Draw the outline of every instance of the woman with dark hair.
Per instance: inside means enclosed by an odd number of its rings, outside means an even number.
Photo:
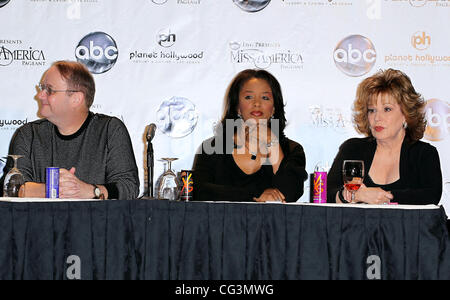
[[[438,152],[436,148],[427,143],[419,141],[423,136],[426,126],[423,98],[415,90],[408,76],[399,70],[389,69],[377,73],[361,82],[358,86],[354,106],[354,122],[359,133],[366,135],[366,138],[355,138],[347,140],[341,146],[328,175],[328,193],[327,198],[338,203],[361,202],[372,204],[387,204],[392,201],[401,204],[439,204],[442,192],[442,177]],[[342,166],[344,160],[363,160],[366,172],[363,183],[352,199],[351,193],[343,188]]]
[[[244,70],[237,75],[230,85],[225,100],[224,112],[220,123],[216,129],[215,136],[203,142],[201,147],[195,158],[193,166],[196,186],[195,199],[202,201],[251,201],[264,202],[268,201],[295,202],[303,195],[303,184],[307,177],[305,166],[306,162],[304,152],[301,145],[285,137],[284,132],[286,122],[283,99],[280,85],[275,77],[265,70]]]

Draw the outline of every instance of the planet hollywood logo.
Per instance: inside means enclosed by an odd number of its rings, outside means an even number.
[[[430,141],[441,141],[447,138],[450,132],[449,128],[450,124],[450,107],[449,103],[443,101],[438,99],[431,99],[426,102],[425,111],[427,123],[427,127],[424,134],[424,138]]]
[[[202,62],[204,58],[204,50],[194,50],[190,51],[184,50],[169,50],[168,48],[172,47],[177,41],[177,35],[170,29],[162,29],[157,32],[156,37],[156,43],[159,47],[148,50],[135,50],[129,53],[129,61],[136,63],[163,63],[165,64],[170,63],[193,64],[198,64]]]
[[[367,38],[361,35],[350,35],[339,42],[334,51],[333,56],[335,64],[340,71],[349,76],[356,77],[366,74],[372,69],[376,62],[377,54],[373,43]]]
[[[411,43],[414,48],[418,50],[425,50],[429,48],[431,44],[431,36],[429,36],[425,31],[421,32],[419,31],[415,33],[414,33],[412,37],[411,38]]]
[[[279,42],[241,42],[233,41],[229,43],[231,63],[250,65],[255,68],[266,69],[274,65],[278,65],[281,69],[298,70],[302,70],[304,62],[302,55],[298,51],[282,48]]]
[[[9,0],[0,0],[0,8],[4,7],[6,5],[11,1]]]
[[[169,29],[162,29],[164,30],[160,30],[157,35],[157,40],[158,44],[162,47],[168,48],[174,45],[176,41],[176,35]]]
[[[238,7],[244,11],[252,13],[261,11],[262,10],[268,6],[271,1],[272,0],[232,0]]]
[[[440,53],[436,53],[436,51],[430,52],[427,51],[433,50],[432,47],[433,38],[428,32],[422,31],[417,31],[411,35],[410,40],[410,46],[412,46],[412,51],[408,52],[395,52],[389,53],[385,55],[384,60],[385,64],[391,67],[420,66],[443,66],[450,67],[450,55],[443,55]]]
[[[117,44],[111,36],[103,32],[93,32],[83,37],[77,46],[75,52],[75,54],[77,61],[85,65],[89,70],[91,72],[95,74],[99,74],[107,72],[114,66],[117,61],[118,55],[118,51]]]
[[[170,137],[175,138],[182,138],[192,133],[196,126],[198,121],[198,113],[196,107],[189,99],[182,97],[173,97],[170,99],[162,102],[157,112],[157,128]]]
[[[22,66],[44,66],[46,63],[46,59],[43,50],[35,49],[32,47],[21,47],[18,49],[14,49],[17,45],[21,45],[24,43],[19,40],[0,40],[0,67],[5,67],[10,65],[16,62],[20,62]]]
[[[23,119],[0,119],[0,130],[15,130],[20,127],[28,123],[27,118]]]

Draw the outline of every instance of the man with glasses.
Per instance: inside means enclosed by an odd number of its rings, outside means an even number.
[[[40,103],[39,115],[44,118],[27,124],[18,129],[12,139],[10,147],[10,154],[24,155],[18,162],[18,166],[25,178],[25,197],[45,197],[46,167],[60,167],[60,198],[83,199],[136,199],[139,193],[139,181],[137,168],[129,134],[124,124],[117,118],[90,112],[90,108],[94,100],[95,90],[94,78],[84,65],[76,62],[64,61],[57,61],[45,73],[38,87],[39,91],[37,97]],[[8,172],[8,165],[3,174]]]

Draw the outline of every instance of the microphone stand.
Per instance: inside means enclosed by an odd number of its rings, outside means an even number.
[[[153,146],[150,139],[149,141],[148,139],[147,152],[147,186],[148,184],[147,195],[148,197],[153,198],[153,187],[154,167],[154,157]]]

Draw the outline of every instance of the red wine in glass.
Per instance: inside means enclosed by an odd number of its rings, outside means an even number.
[[[363,182],[364,174],[364,162],[361,160],[344,160],[343,165],[343,170],[342,168],[343,176],[344,186],[347,190],[351,192],[352,196],[352,202],[354,201],[356,192],[360,187]]]

